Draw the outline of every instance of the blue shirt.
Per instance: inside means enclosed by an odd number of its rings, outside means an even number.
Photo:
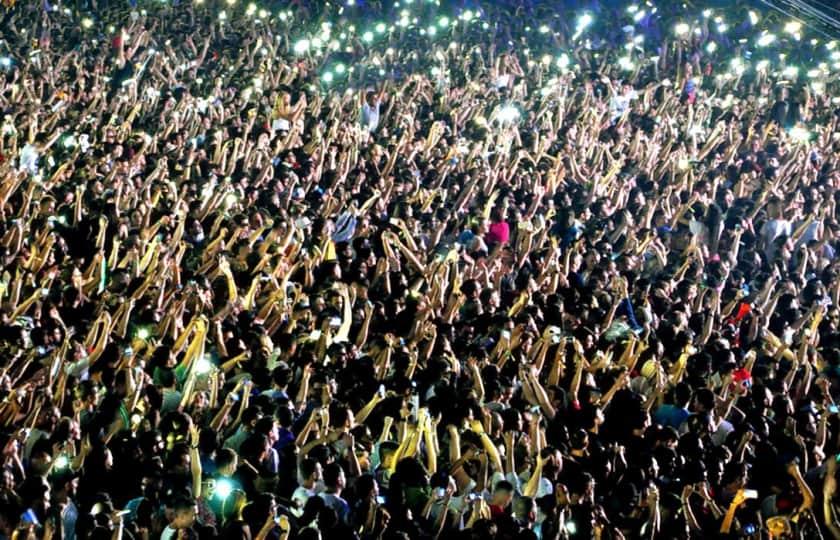
[[[671,427],[678,430],[680,426],[688,418],[690,413],[684,408],[676,406],[672,404],[664,404],[656,410],[653,417],[655,422],[665,427]]]

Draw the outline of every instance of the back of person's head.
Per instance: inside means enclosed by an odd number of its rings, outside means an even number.
[[[363,474],[357,478],[353,486],[356,498],[360,500],[363,500],[371,496],[376,487],[376,481],[373,475],[369,474]]]
[[[175,386],[176,379],[174,371],[170,368],[162,368],[159,373],[158,378],[162,387],[167,388],[171,388]]]
[[[534,520],[535,515],[535,504],[533,498],[524,496],[521,496],[514,499],[512,509],[515,518],[522,521],[530,522]]]
[[[279,425],[282,427],[289,428],[293,425],[295,418],[294,411],[289,407],[287,403],[282,404],[278,405],[275,412],[275,416]]]
[[[262,416],[262,412],[260,408],[255,406],[250,406],[243,412],[242,421],[242,425],[247,429],[253,428],[257,421]]]
[[[308,457],[301,460],[298,467],[301,479],[305,481],[305,480],[310,478],[316,473],[318,465],[318,461]]]
[[[681,407],[687,406],[690,402],[691,398],[691,389],[689,385],[684,382],[679,382],[675,387],[673,392],[674,404]]]
[[[224,469],[224,468],[232,466],[236,464],[238,457],[236,451],[230,448],[222,448],[217,452],[215,460],[216,467],[219,469]]]
[[[715,395],[713,391],[707,388],[702,388],[697,390],[694,394],[694,398],[697,404],[701,406],[704,412],[710,412],[714,410],[715,402]]]
[[[274,417],[270,416],[264,416],[258,419],[254,427],[254,433],[265,436],[269,436],[275,427],[275,421]]]
[[[339,429],[345,427],[349,420],[351,412],[347,406],[339,402],[334,401],[330,406],[329,413],[330,427]]]
[[[254,466],[262,460],[267,447],[268,441],[266,436],[258,433],[254,433],[243,441],[240,447],[240,454],[244,459],[249,461]]]
[[[341,480],[344,476],[343,470],[340,464],[334,462],[329,464],[325,467],[323,472],[324,482],[327,487],[335,489],[336,488],[343,487]]]
[[[397,448],[398,450],[399,445],[392,441],[385,441],[380,444],[379,449],[379,458],[381,463],[383,463],[389,458],[395,455]]]
[[[274,369],[272,372],[272,380],[275,385],[280,388],[285,388],[289,383],[292,375],[291,370],[288,365],[284,362],[280,362]]]

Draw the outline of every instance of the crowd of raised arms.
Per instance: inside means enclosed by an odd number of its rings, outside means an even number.
[[[89,539],[537,539],[840,538],[836,498],[840,400],[840,150],[836,42],[767,11],[645,4],[573,9],[538,5],[450,5],[427,1],[265,4],[210,0],[60,4],[18,1],[0,5],[0,352],[0,538]]]

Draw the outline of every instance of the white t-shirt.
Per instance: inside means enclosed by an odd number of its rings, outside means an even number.
[[[765,253],[768,258],[772,258],[775,254],[775,247],[773,243],[777,238],[783,235],[790,237],[792,233],[792,225],[790,221],[782,219],[772,219],[765,223],[761,230],[761,237],[765,244]]]
[[[376,102],[372,107],[366,101],[362,106],[362,117],[361,119],[362,127],[368,131],[372,132],[376,130],[380,121],[380,103]]]
[[[304,508],[309,498],[316,496],[317,494],[316,490],[304,487],[305,486],[299,486],[292,495],[291,499],[294,504],[291,510],[292,514],[299,518],[303,513]]]
[[[19,153],[19,169],[29,172],[29,174],[34,175],[38,173],[38,165],[39,155],[37,149],[37,147],[29,143],[28,143],[22,147]]]
[[[631,101],[637,98],[637,94],[635,90],[631,90],[630,92],[616,95],[612,98],[610,103],[611,117],[612,121],[615,121],[619,119],[629,107]]]

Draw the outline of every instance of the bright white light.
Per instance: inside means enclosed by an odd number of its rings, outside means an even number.
[[[800,33],[802,25],[799,21],[790,21],[784,25],[784,30],[786,33],[793,34]]]
[[[296,54],[304,54],[309,50],[310,46],[310,41],[307,39],[302,39],[294,44],[293,49]]]
[[[674,28],[675,33],[679,36],[681,36],[685,35],[689,33],[690,29],[689,25],[686,23],[679,23],[675,25],[675,30]]]
[[[640,11],[634,14],[633,18],[636,23],[640,22],[646,15],[645,9]]]
[[[330,72],[325,72],[322,78],[325,83],[330,83],[333,81],[334,77],[332,73]]]
[[[758,14],[757,16],[756,12],[751,10],[748,14],[750,19],[751,24],[754,25],[758,23],[759,19]]]
[[[373,32],[368,31],[364,32],[361,39],[367,43],[369,43],[373,41],[374,36]]]
[[[795,66],[787,66],[783,71],[783,75],[788,78],[795,78],[798,74],[798,68]]]
[[[706,51],[711,54],[712,53],[714,53],[717,49],[717,44],[714,42],[709,42],[706,47]]]
[[[792,139],[797,142],[802,143],[808,142],[811,136],[810,132],[804,128],[800,126],[796,126],[791,129],[789,133]]]
[[[567,69],[570,63],[570,60],[567,54],[566,55],[565,53],[560,55],[557,59],[557,66],[561,69]]]
[[[205,355],[198,360],[195,367],[196,373],[200,375],[204,375],[208,373],[212,370],[213,366],[212,362],[208,359],[209,358]]]
[[[233,485],[230,480],[224,479],[219,479],[215,484],[214,490],[214,494],[220,498],[225,499],[232,493],[233,489]]]
[[[93,25],[93,21],[89,18],[83,18],[81,22],[82,26],[86,29],[90,29]]]
[[[519,110],[513,105],[507,105],[502,107],[499,111],[497,118],[502,123],[512,123],[519,119],[520,114]]]
[[[765,34],[760,36],[757,41],[757,45],[761,47],[765,47],[771,44],[776,40],[776,36],[773,34]]]
[[[385,24],[380,22],[376,25],[375,30],[378,33],[383,33],[386,31],[387,27]]]
[[[577,32],[579,33],[592,24],[594,20],[593,16],[589,13],[584,13],[578,18],[577,25]]]

